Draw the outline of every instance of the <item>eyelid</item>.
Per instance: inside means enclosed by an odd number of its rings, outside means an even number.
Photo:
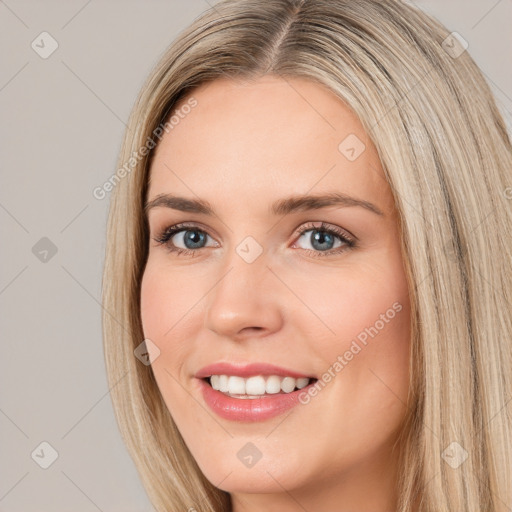
[[[336,225],[328,223],[324,221],[309,221],[299,225],[294,232],[297,236],[302,236],[304,232],[311,230],[317,230],[322,231],[333,232],[342,238],[344,238],[349,242],[355,244],[359,241],[357,237],[347,230]]]
[[[212,239],[216,239],[209,233],[209,230],[202,226],[201,223],[195,222],[181,222],[179,223],[169,225],[158,231],[156,236],[153,237],[153,240],[160,244],[164,244],[168,243],[173,236],[184,231],[190,230],[194,230],[203,232]]]
[[[216,238],[210,233],[211,229],[204,226],[199,222],[193,221],[186,221],[173,224],[167,224],[161,229],[155,229],[156,234],[152,239],[156,241],[161,241],[162,238],[166,236],[169,232],[174,231],[173,235],[180,231],[190,230],[194,229],[205,233],[212,238]]]

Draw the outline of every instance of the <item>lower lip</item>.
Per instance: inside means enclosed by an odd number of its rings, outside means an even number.
[[[234,421],[243,421],[248,422],[263,421],[277,416],[292,408],[300,403],[299,398],[300,394],[308,391],[309,387],[313,386],[316,381],[311,382],[308,386],[290,393],[281,393],[270,395],[266,395],[262,398],[250,399],[239,399],[231,397],[219,391],[215,390],[206,382],[202,379],[199,379],[203,398],[212,411],[222,418]]]

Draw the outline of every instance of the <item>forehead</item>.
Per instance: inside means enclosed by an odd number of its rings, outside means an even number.
[[[379,197],[382,210],[391,207],[391,194],[375,149],[356,115],[333,93],[323,86],[305,79],[285,79],[266,75],[251,84],[222,79],[201,86],[177,105],[175,122],[158,144],[150,172],[149,198],[161,193],[182,193],[186,195],[196,195],[213,203],[221,196],[236,198],[246,206],[251,202],[259,203],[266,197],[271,200],[294,193],[303,194],[312,191],[316,193],[337,191],[374,201]],[[195,100],[192,108],[181,108],[191,97]]]

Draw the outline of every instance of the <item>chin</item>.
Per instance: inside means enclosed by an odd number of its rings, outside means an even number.
[[[291,457],[287,457],[277,453],[274,457],[262,455],[260,459],[251,467],[247,467],[235,456],[233,460],[229,460],[226,456],[208,457],[203,460],[196,459],[201,470],[206,478],[215,486],[227,492],[233,493],[283,493],[283,488],[292,489],[305,484],[311,479],[311,475],[302,472],[299,468],[304,468],[305,464]],[[237,442],[237,451],[247,443]]]
[[[262,464],[258,471],[256,468],[248,469],[232,469],[226,472],[219,471],[219,468],[213,468],[211,472],[205,473],[205,477],[215,486],[229,493],[266,494],[283,492],[283,488],[288,489],[292,489],[300,483],[292,477],[293,471],[289,470],[285,470],[280,473],[273,471]]]

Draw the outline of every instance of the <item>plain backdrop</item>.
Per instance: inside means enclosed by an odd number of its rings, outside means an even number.
[[[140,512],[153,510],[123,444],[114,419],[105,372],[102,344],[100,295],[108,199],[96,200],[92,191],[115,172],[117,155],[132,103],[152,66],[180,31],[214,3],[203,0],[78,0],[56,1],[0,0],[0,143],[1,167],[0,208],[1,234],[0,296],[1,310],[0,407],[1,450],[0,475],[0,512]],[[512,107],[512,68],[509,63],[512,47],[512,0],[426,0],[414,2],[463,36],[491,86],[510,127]],[[52,44],[59,46],[48,58],[41,56],[52,49]]]

